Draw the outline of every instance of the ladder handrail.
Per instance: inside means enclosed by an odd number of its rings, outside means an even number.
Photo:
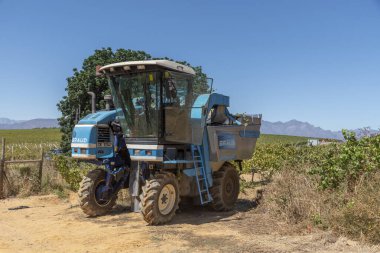
[[[194,163],[195,175],[199,194],[201,203],[202,205],[206,203],[212,202],[212,198],[209,191],[209,185],[204,165],[204,159],[201,151],[201,147],[197,145],[192,145],[191,148],[192,156]],[[203,181],[203,183],[204,189],[201,189],[201,182],[199,181]],[[196,156],[194,151],[198,151],[198,155]],[[203,196],[203,193],[206,193],[206,196]],[[200,160],[196,159],[194,158],[200,158]],[[200,167],[198,164],[199,162],[201,165]],[[200,169],[200,171],[197,170]],[[206,197],[206,199],[203,198]]]

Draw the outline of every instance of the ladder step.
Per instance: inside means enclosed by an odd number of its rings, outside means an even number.
[[[211,202],[212,200],[208,187],[208,183],[203,161],[202,156],[202,151],[200,147],[201,146],[193,145],[191,147],[193,162],[194,162],[195,176],[197,180],[197,185],[201,204],[203,204]]]

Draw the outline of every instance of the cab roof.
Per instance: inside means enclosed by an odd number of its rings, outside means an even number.
[[[147,65],[155,65],[163,67],[167,69],[185,73],[193,75],[195,75],[195,71],[190,67],[172,61],[166,60],[146,60],[142,61],[132,61],[116,63],[111,64],[104,66],[98,70],[102,72],[107,71],[112,71],[113,68],[120,68],[120,67],[124,68],[127,66],[137,66],[138,69],[140,65],[141,66],[145,66],[141,68],[143,68]]]

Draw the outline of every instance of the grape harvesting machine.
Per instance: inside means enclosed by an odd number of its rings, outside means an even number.
[[[80,205],[85,214],[92,216],[102,215],[111,210],[115,203],[118,191],[128,187],[132,198],[131,207],[133,211],[140,212],[147,223],[151,225],[164,224],[172,219],[178,207],[180,200],[189,200],[198,205],[211,205],[216,211],[231,210],[238,198],[239,190],[239,175],[236,166],[241,167],[242,160],[251,158],[260,134],[261,115],[232,115],[229,111],[229,97],[201,88],[200,80],[196,78],[195,71],[190,67],[167,60],[149,60],[116,63],[97,68],[97,74],[108,78],[112,96],[108,96],[107,110],[93,112],[82,119],[75,125],[71,143],[72,157],[100,162],[105,166],[91,171],[82,180],[79,191]],[[110,106],[111,100],[114,106]]]

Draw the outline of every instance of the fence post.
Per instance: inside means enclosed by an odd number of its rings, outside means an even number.
[[[2,153],[0,163],[0,199],[3,198],[4,198],[4,184],[3,186],[4,179],[5,161],[5,139],[3,136],[2,141]]]
[[[41,148],[41,159],[39,165],[39,176],[40,190],[42,189],[42,174],[43,164],[44,154],[42,146]]]

